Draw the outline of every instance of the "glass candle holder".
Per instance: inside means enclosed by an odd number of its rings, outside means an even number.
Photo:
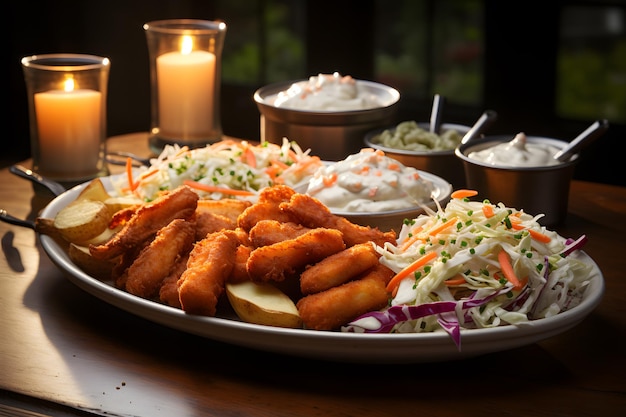
[[[27,90],[29,115],[31,150],[33,162],[33,170],[42,175],[61,182],[75,183],[84,181],[109,174],[105,158],[106,154],[106,101],[110,62],[108,58],[91,55],[77,54],[45,54],[25,57],[21,59]]]
[[[166,144],[184,145],[194,148],[219,141],[222,137],[220,110],[221,57],[226,30],[225,22],[188,19],[173,19],[149,22],[144,25],[147,40],[150,63],[151,101],[151,130],[149,141],[151,150],[158,154]]]

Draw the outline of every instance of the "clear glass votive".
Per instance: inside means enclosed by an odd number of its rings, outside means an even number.
[[[109,174],[105,159],[106,153],[106,102],[110,62],[108,58],[93,55],[75,54],[44,54],[25,57],[21,60],[27,89],[29,113],[31,151],[33,162],[33,170],[42,175],[61,182],[80,182]]]
[[[150,63],[151,97],[151,131],[149,141],[151,150],[159,154],[166,144],[186,145],[193,148],[220,141],[222,137],[220,110],[221,57],[226,30],[225,22],[188,19],[173,19],[149,22],[143,25],[147,39]]]

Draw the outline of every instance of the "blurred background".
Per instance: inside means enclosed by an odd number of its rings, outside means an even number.
[[[110,57],[107,134],[111,136],[150,129],[150,90],[148,54],[143,24],[149,21],[173,18],[189,18],[225,21],[228,26],[223,55],[221,106],[224,134],[251,140],[259,140],[259,113],[251,97],[256,89],[269,83],[307,78],[312,75],[336,72],[390,85],[402,92],[398,120],[429,120],[433,94],[446,96],[443,121],[472,125],[485,109],[497,110],[499,117],[488,133],[513,135],[520,132],[570,141],[597,119],[608,119],[611,127],[603,137],[584,150],[574,178],[626,186],[626,174],[623,169],[626,141],[626,0],[615,1],[528,1],[515,3],[492,0],[109,0],[103,1],[61,0],[45,2],[10,2],[6,20],[11,22],[9,53],[10,89],[6,99],[11,130],[2,137],[1,166],[30,157],[26,91],[20,59],[26,55],[63,52],[92,54]]]

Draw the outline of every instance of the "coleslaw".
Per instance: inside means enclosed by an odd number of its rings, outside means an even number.
[[[564,238],[540,225],[538,221],[543,215],[531,216],[522,210],[506,207],[503,203],[493,204],[488,201],[471,201],[466,193],[461,199],[454,194],[445,209],[438,205],[437,212],[430,209],[424,214],[404,224],[395,245],[388,243],[376,249],[381,256],[379,261],[397,273],[388,286],[393,296],[388,307],[381,311],[366,313],[341,329],[347,332],[383,333],[408,333],[446,331],[461,350],[460,330],[495,327],[505,325],[520,325],[531,320],[550,317],[578,305],[592,276],[593,266],[580,260],[577,252],[587,240],[584,235],[575,240]]]
[[[132,195],[144,201],[150,201],[157,197],[162,191],[174,189],[184,184],[191,186],[201,197],[207,199],[238,198],[254,200],[263,188],[276,184],[283,184],[293,187],[309,179],[322,164],[319,157],[310,155],[310,150],[304,151],[295,143],[284,138],[281,146],[264,141],[258,145],[253,145],[246,141],[226,140],[201,148],[191,149],[174,145],[167,145],[158,157],[151,159],[149,167],[141,167],[138,172],[132,172],[129,168],[127,175],[114,184],[117,193],[121,196]]]

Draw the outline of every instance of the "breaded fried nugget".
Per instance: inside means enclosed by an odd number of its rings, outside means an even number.
[[[284,202],[288,202],[295,193],[290,187],[282,185],[273,185],[275,186],[265,188],[260,192],[258,202],[245,209],[239,217],[237,221],[238,227],[248,231],[261,220],[268,219],[272,219],[281,222],[287,222],[295,220],[290,214],[283,212],[280,208],[280,204]]]
[[[235,260],[234,264],[233,269],[230,275],[227,279],[228,282],[236,283],[250,280],[247,269],[247,261],[253,249],[251,246],[241,244],[236,248]]]
[[[151,299],[157,295],[163,281],[175,264],[180,255],[189,252],[195,239],[195,232],[193,223],[180,219],[175,219],[157,233],[155,238],[139,255],[126,271],[125,288],[128,292],[143,298]]]
[[[385,242],[396,243],[396,235],[394,231],[387,232],[383,232],[378,229],[359,225],[353,223],[343,217],[335,215],[322,203],[313,197],[305,194],[294,194],[289,202],[281,203],[280,208],[298,220],[296,222],[311,228],[321,227],[340,230],[343,234],[345,243],[349,247],[359,243],[363,243],[371,241],[382,247]]]
[[[199,211],[197,210],[194,217],[196,224],[196,240],[201,240],[211,233],[217,232],[224,229],[229,230],[234,230],[236,227],[236,222],[225,216],[220,214],[217,214],[206,211]]]
[[[159,197],[152,202],[141,206],[119,232],[114,235],[110,240],[100,245],[90,245],[90,254],[97,259],[111,259],[136,246],[152,236],[159,230],[167,225],[174,219],[191,219],[197,207],[198,195],[187,186],[182,186]]]
[[[250,241],[254,247],[266,246],[286,240],[293,239],[311,230],[310,228],[291,222],[287,222],[283,223],[275,220],[260,220],[255,226],[250,229],[249,235]]]
[[[161,302],[172,307],[181,308],[178,290],[178,281],[187,267],[187,263],[189,256],[189,252],[178,258],[167,276],[163,280],[159,293],[159,298]]]
[[[291,276],[304,267],[316,263],[326,257],[345,249],[342,235],[338,230],[318,228],[311,230],[296,238],[257,248],[253,250],[247,262],[247,269],[251,279],[258,282],[277,281],[283,281],[286,277]]]
[[[211,316],[215,315],[218,301],[224,290],[226,280],[231,273],[234,266],[236,250],[240,243],[238,234],[231,230],[224,230],[211,234],[195,244],[190,254],[186,269],[181,276],[178,282],[179,299],[182,308],[186,313]]]
[[[393,277],[393,272],[381,264],[377,264],[361,278],[327,290],[319,293],[309,295],[297,301],[297,308],[306,328],[317,330],[334,330],[365,313],[383,308],[387,305],[389,296],[386,290],[386,283]]]
[[[340,285],[351,280],[367,270],[378,264],[379,256],[370,242],[355,245],[328,257],[309,267],[300,275],[300,286],[302,294],[308,295],[326,290]]]
[[[232,222],[236,223],[238,216],[247,208],[253,204],[250,201],[233,199],[209,200],[203,199],[198,201],[198,204],[196,212],[209,212],[217,215],[224,216],[231,220]]]

